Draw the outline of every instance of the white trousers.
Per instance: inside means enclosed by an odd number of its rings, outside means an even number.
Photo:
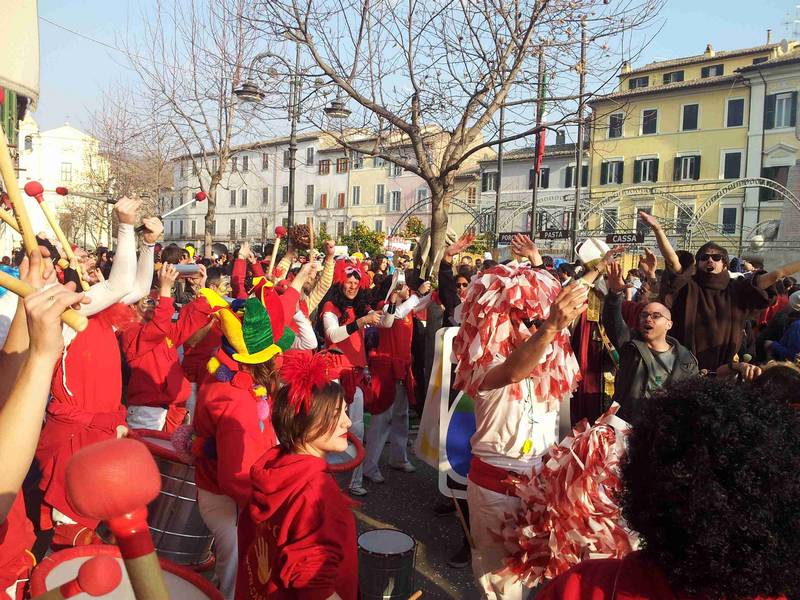
[[[129,406],[127,409],[127,423],[130,429],[145,429],[150,430],[163,431],[167,417],[167,409],[159,407],[143,406]]]
[[[504,560],[509,554],[502,541],[498,541],[492,532],[499,532],[506,514],[519,514],[523,509],[523,503],[519,498],[498,493],[481,487],[468,480],[467,489],[467,499],[470,516],[470,531],[476,547],[472,549],[472,566],[474,575],[483,593],[482,598],[486,600],[523,600],[531,591],[521,583],[515,581],[516,577],[512,574],[498,575],[505,567]]]
[[[348,408],[348,415],[352,423],[349,431],[363,443],[364,437],[364,397],[362,389],[357,386],[354,393],[354,399]],[[363,463],[353,471],[351,478],[350,488],[363,486]]]
[[[228,496],[214,494],[198,488],[198,506],[201,517],[214,536],[214,546],[216,557],[216,565],[215,569],[221,594],[228,600],[234,600],[238,563],[238,541],[237,536],[238,508],[235,501]]]
[[[407,392],[403,382],[397,381],[395,385],[395,399],[391,407],[379,415],[372,415],[369,428],[366,434],[366,455],[363,465],[363,472],[370,476],[380,473],[378,464],[384,447],[389,438],[390,446],[389,465],[400,466],[407,462],[407,445],[409,429],[408,413],[409,409]]]

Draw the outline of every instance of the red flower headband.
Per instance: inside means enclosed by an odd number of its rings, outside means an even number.
[[[303,351],[290,351],[284,354],[281,370],[281,378],[290,387],[288,397],[289,403],[293,406],[296,414],[303,408],[308,415],[312,405],[314,393],[323,388],[331,382],[330,370],[332,365],[330,354],[323,351],[312,355]]]
[[[371,284],[368,274],[361,261],[347,260],[342,260],[337,261],[334,272],[334,282],[342,286],[350,276],[356,277],[359,281],[359,287],[362,289],[368,289]]]

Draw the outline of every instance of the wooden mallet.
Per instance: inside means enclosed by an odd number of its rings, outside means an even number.
[[[19,192],[17,179],[14,167],[9,150],[5,133],[0,126],[0,176],[2,176],[16,219],[19,231],[22,237],[25,250],[29,254],[35,250],[38,246],[24,202]]]
[[[109,528],[116,538],[135,596],[139,600],[169,600],[162,573],[147,523],[147,505],[159,495],[161,484],[161,477],[157,466],[146,446],[140,442],[130,438],[106,440],[83,448],[72,457],[66,466],[66,487],[68,500],[78,513],[94,519],[106,521]]]
[[[169,211],[159,217],[163,222],[163,219],[176,213],[195,202],[204,202],[207,198],[207,194],[202,191],[198,191],[194,196],[192,200],[188,201]],[[146,229],[144,225],[140,225],[135,229],[136,233],[142,233]]]
[[[282,226],[278,226],[275,230],[276,239],[274,243],[267,275],[268,278],[271,277],[275,267],[275,262],[276,260],[281,239],[286,236],[287,232],[286,228]]]
[[[7,193],[3,192],[0,196],[0,203],[2,203],[2,208],[0,208],[0,219],[8,225],[19,234],[19,228],[16,221],[13,216],[13,208]]]
[[[83,593],[93,597],[108,595],[118,587],[122,579],[122,571],[116,558],[109,555],[99,555],[89,559],[81,565],[76,578],[63,584],[57,588],[35,597],[31,600],[65,600]]]
[[[0,271],[0,286],[4,287],[18,296],[24,298],[37,291],[37,290],[27,283],[16,278],[4,272]],[[70,308],[63,312],[61,316],[61,320],[77,332],[85,330],[88,325],[88,321],[86,317],[78,312]]]
[[[45,201],[43,196],[44,190],[40,182],[36,181],[30,181],[23,186],[25,193],[37,201],[49,224],[61,245],[68,262],[66,266],[69,267],[69,262],[76,258],[71,245],[59,224],[54,213],[50,207]],[[88,283],[84,281],[79,271],[78,275],[83,291],[88,291],[90,287]],[[65,187],[60,189],[66,190]],[[64,265],[60,265],[64,269]]]

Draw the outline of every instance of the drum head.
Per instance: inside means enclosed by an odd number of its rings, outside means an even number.
[[[129,436],[145,444],[153,456],[158,457],[175,462],[186,464],[178,455],[171,440],[171,435],[161,431],[137,429],[131,429]]]
[[[416,544],[415,540],[410,536],[405,533],[398,530],[390,529],[375,529],[362,533],[358,538],[357,543],[359,548],[368,553],[382,555],[399,555],[407,553],[413,550]]]

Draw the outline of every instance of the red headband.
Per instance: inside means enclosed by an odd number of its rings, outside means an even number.
[[[312,407],[314,393],[323,388],[333,380],[330,374],[331,364],[331,355],[323,351],[312,355],[302,351],[289,351],[284,354],[281,370],[281,378],[289,387],[289,402],[294,408],[295,414],[299,413],[302,407],[307,415]]]
[[[343,260],[339,260],[336,264],[334,274],[334,282],[342,286],[350,276],[357,278],[361,289],[368,289],[371,284],[368,274],[364,268],[363,264],[359,261]]]

